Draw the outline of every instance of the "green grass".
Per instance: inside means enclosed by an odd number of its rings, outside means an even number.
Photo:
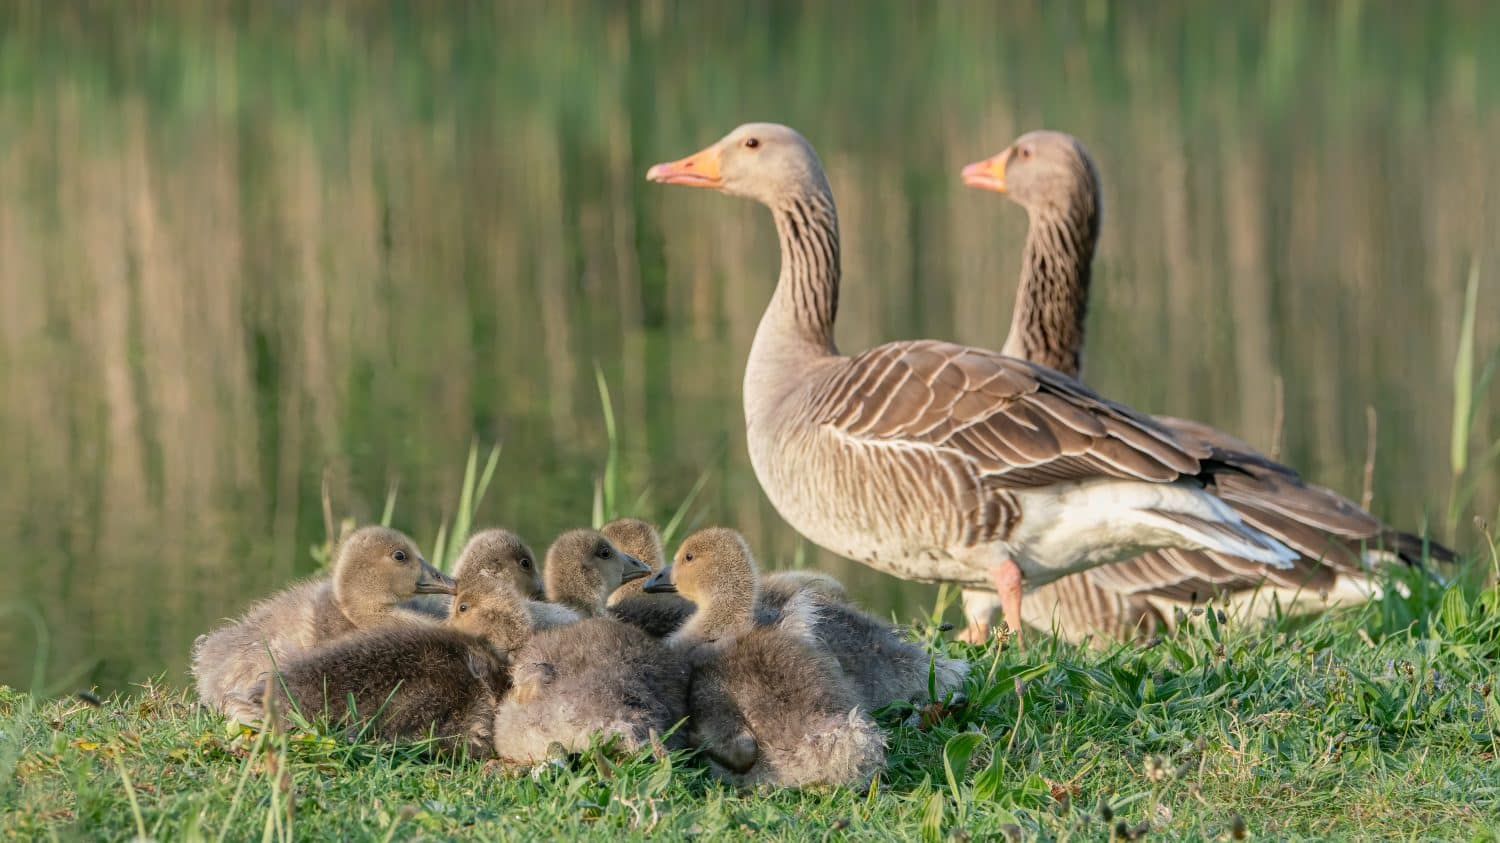
[[[881,713],[890,738],[889,767],[870,790],[736,792],[711,780],[688,753],[618,757],[598,750],[517,775],[473,762],[431,760],[420,748],[348,742],[307,723],[274,735],[242,729],[199,707],[190,691],[159,679],[105,700],[86,695],[48,700],[0,687],[0,836],[23,839],[56,838],[228,840],[367,839],[709,838],[750,834],[763,839],[1111,839],[1149,833],[1170,839],[1321,838],[1500,839],[1500,703],[1493,686],[1500,645],[1500,548],[1482,522],[1483,545],[1468,568],[1441,587],[1416,574],[1404,577],[1408,595],[1317,616],[1244,624],[1212,607],[1151,642],[1092,651],[1039,636],[1027,651],[944,642],[928,624],[918,629],[932,645],[973,660],[965,709]],[[447,569],[470,530],[500,456],[496,445],[481,466],[477,443],[470,451],[455,513],[439,527],[431,559]],[[619,444],[607,385],[598,378],[610,453],[595,493],[595,523],[621,512]],[[1455,496],[1467,488],[1470,407],[1455,396]],[[685,527],[702,478],[667,522],[669,534]],[[1462,384],[1474,383],[1472,354],[1459,353]],[[381,521],[390,522],[398,496],[391,487]],[[943,590],[932,619],[941,618],[949,594]],[[335,535],[331,502],[324,501],[329,533]],[[1476,381],[1489,383],[1494,356]]]
[[[1039,636],[1028,649],[946,643],[929,624],[917,628],[930,645],[973,661],[965,708],[881,712],[891,742],[888,768],[869,790],[739,792],[711,780],[688,752],[617,756],[599,749],[522,773],[506,773],[476,762],[433,760],[421,748],[345,741],[314,725],[259,734],[200,708],[190,691],[158,679],[102,701],[90,694],[47,700],[0,686],[0,835],[10,838],[241,840],[346,839],[693,839],[725,836],[809,840],[1131,839],[1147,833],[1171,839],[1316,838],[1500,839],[1500,702],[1494,684],[1500,653],[1500,546],[1483,518],[1474,519],[1485,544],[1443,587],[1414,572],[1387,572],[1387,599],[1356,608],[1245,624],[1211,605],[1150,642],[1093,651]],[[1500,442],[1470,461],[1472,393],[1486,388],[1500,362],[1499,349],[1474,376],[1475,281],[1471,278],[1455,371],[1449,525],[1469,506],[1473,471],[1500,458]],[[465,540],[497,467],[498,444],[480,468],[478,443],[471,447],[455,513],[439,527],[431,559],[446,570]],[[609,448],[592,509],[595,524],[621,514],[619,435],[603,374],[597,377]],[[703,485],[701,477],[663,531],[670,545]],[[389,524],[398,498],[392,486],[381,521]],[[941,618],[949,595],[944,589],[931,619]],[[335,527],[326,494],[324,508],[331,543]],[[311,551],[326,562],[328,544]]]
[[[980,839],[1015,835],[1097,840],[1142,827],[1174,839],[1229,839],[1238,823],[1256,837],[1495,838],[1500,792],[1500,707],[1492,683],[1500,648],[1500,589],[1416,588],[1411,597],[1305,620],[1286,618],[1245,627],[1210,610],[1153,643],[1092,652],[1041,637],[1026,650],[941,645],[975,659],[968,706],[923,729],[895,711],[884,717],[892,742],[889,769],[871,791],[739,793],[711,781],[687,754],[610,759],[601,751],[511,777],[473,762],[428,761],[418,749],[349,742],[302,729],[274,736],[245,733],[197,706],[189,691],[155,682],[98,703],[78,697],[41,701],[14,691],[0,691],[0,833],[17,838],[74,837],[228,840],[333,837],[345,839],[614,837],[676,839],[751,831],[764,839]]]

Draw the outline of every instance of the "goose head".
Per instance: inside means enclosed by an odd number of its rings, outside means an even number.
[[[648,522],[637,518],[620,518],[606,524],[599,530],[616,548],[636,558],[654,571],[662,566],[664,554],[660,535],[654,526]]]
[[[749,123],[736,128],[719,141],[686,158],[653,166],[647,172],[647,179],[654,182],[716,189],[727,194],[750,198],[768,205],[778,205],[786,198],[829,190],[822,165],[811,145],[802,135],[787,126],[771,123]]]
[[[544,593],[541,570],[531,549],[517,534],[505,529],[487,529],[475,534],[465,546],[454,566],[453,578],[460,582],[473,573],[507,581],[524,597],[540,598]]]
[[[759,587],[756,564],[747,542],[741,534],[729,528],[709,528],[690,535],[678,549],[672,564],[651,576],[642,589],[649,593],[678,593],[698,606],[703,616],[716,616],[724,623],[744,622],[751,618]]]
[[[508,579],[472,572],[459,577],[447,624],[451,627],[486,639],[494,649],[509,655],[520,649],[531,638],[532,622],[523,597]]]
[[[454,581],[435,569],[423,558],[412,540],[397,530],[372,525],[355,531],[339,545],[333,576],[335,595],[340,605],[347,611],[383,611],[417,594],[453,594]]]
[[[635,557],[620,550],[599,531],[591,529],[576,529],[559,535],[548,550],[544,575],[547,595],[551,601],[577,609],[587,616],[603,615],[607,595],[623,583],[649,576],[652,570]]]
[[[1065,133],[1041,130],[1023,134],[1004,150],[988,159],[970,164],[962,169],[962,180],[968,186],[1002,193],[1030,211],[1066,208],[1079,194],[1097,192],[1097,176],[1089,155],[1077,139]]]

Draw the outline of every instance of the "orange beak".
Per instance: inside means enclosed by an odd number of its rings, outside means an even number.
[[[710,188],[718,188],[723,186],[720,170],[720,154],[717,144],[678,161],[657,164],[651,167],[645,177],[652,182]]]
[[[986,160],[970,164],[963,168],[961,175],[963,181],[967,186],[995,191],[1001,193],[1006,193],[1005,172],[1010,155],[1010,148]]]

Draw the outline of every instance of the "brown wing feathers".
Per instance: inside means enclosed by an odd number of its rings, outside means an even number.
[[[1029,363],[988,352],[933,340],[886,344],[854,358],[816,408],[823,423],[855,439],[914,442],[958,453],[976,466],[989,487],[1018,488],[1100,478],[1169,482],[1202,474],[1209,448],[1193,440],[1184,442],[1143,415],[1106,400],[1071,379]]]

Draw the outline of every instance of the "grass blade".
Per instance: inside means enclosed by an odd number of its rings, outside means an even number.
[[[484,468],[480,476],[473,502],[473,509],[471,513],[471,518],[476,515],[478,509],[485,497],[495,474],[500,456],[502,447],[499,442],[492,446]]]
[[[379,523],[381,526],[389,528],[393,518],[399,487],[399,479],[393,479],[388,487],[386,498]]]
[[[1468,280],[1457,352],[1453,370],[1454,392],[1453,420],[1450,444],[1450,466],[1454,477],[1463,474],[1467,466],[1467,455],[1472,406],[1475,319],[1477,310],[1478,267],[1477,262],[1472,265]]]
[[[149,839],[143,816],[134,786],[122,758],[124,751],[122,747],[120,751],[112,753],[112,759],[125,788],[129,802],[129,806],[136,826],[138,839],[143,841]]]
[[[662,541],[664,545],[670,545],[677,532],[681,527],[690,508],[706,484],[712,469],[707,467],[700,475],[661,532]]]
[[[433,544],[432,558],[440,569],[446,572],[452,570],[447,563],[447,522],[445,518],[439,526],[438,532]]]
[[[477,481],[478,445],[476,441],[471,443],[467,456],[457,509],[455,513],[452,530],[449,534],[449,544],[456,551],[467,538],[472,518],[474,492]],[[447,560],[443,559],[444,570],[447,570]]]
[[[619,441],[611,397],[602,369],[596,361],[595,368],[596,382],[600,396],[607,438],[607,454],[604,478],[601,488],[603,521],[620,516],[617,510],[618,490]],[[596,508],[596,515],[601,513]]]

